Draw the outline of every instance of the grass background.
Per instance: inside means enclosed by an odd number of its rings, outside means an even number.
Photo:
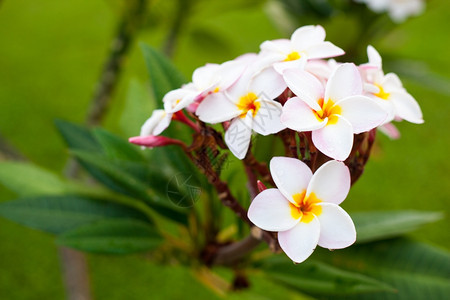
[[[28,0],[0,1],[0,133],[33,162],[61,173],[68,155],[53,125],[53,119],[58,118],[82,123],[119,17],[117,1],[97,0],[86,1]],[[424,62],[435,75],[418,73],[416,64],[404,64],[402,77],[407,88],[421,104],[426,122],[421,126],[402,122],[398,126],[403,136],[399,141],[391,141],[380,134],[374,153],[361,180],[355,185],[343,206],[348,211],[402,209],[432,210],[443,211],[449,216],[450,174],[450,161],[447,157],[450,141],[449,133],[450,95],[448,81],[450,65],[448,30],[446,26],[450,12],[450,2],[443,0],[434,0],[429,3],[425,14],[398,26],[395,30],[373,43],[384,56]],[[221,62],[246,52],[257,51],[261,41],[285,36],[265,13],[263,3],[241,7],[236,0],[225,3],[218,1],[210,1],[192,11],[181,35],[173,60],[188,79],[195,68],[207,62]],[[64,295],[57,249],[51,236],[0,219],[0,299],[62,299]],[[191,277],[190,271],[174,266],[157,266],[137,255],[124,257],[89,255],[93,291],[97,299],[180,299],[195,295],[197,299],[210,299],[216,296]],[[135,44],[126,62],[123,75],[104,124],[109,130],[121,134],[119,120],[125,104],[126,92],[131,79],[145,82],[147,75],[139,47]],[[427,226],[414,233],[416,238],[450,249],[450,222],[448,218]],[[336,21],[323,23],[329,34],[327,39],[338,45],[347,38],[345,15]],[[167,24],[163,23],[150,30],[143,31],[137,39],[155,46],[161,45],[167,33]],[[277,297],[273,284],[259,280],[253,289],[264,299]],[[0,200],[11,200],[15,195],[0,187]]]

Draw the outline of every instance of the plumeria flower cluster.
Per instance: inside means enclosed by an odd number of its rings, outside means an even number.
[[[403,120],[419,124],[423,122],[422,113],[416,101],[403,87],[398,77],[392,73],[384,74],[380,55],[372,46],[368,47],[368,62],[357,67],[354,63],[339,63],[333,58],[344,54],[343,50],[325,39],[325,30],[320,26],[305,26],[296,30],[289,39],[282,39],[263,42],[259,53],[246,54],[223,64],[208,64],[194,71],[191,82],[166,94],[163,99],[164,109],[155,110],[142,127],[140,136],[131,138],[129,142],[148,147],[154,147],[172,144],[184,145],[181,141],[160,135],[169,125],[172,120],[181,121],[194,129],[197,138],[217,131],[208,124],[221,124],[225,134],[217,144],[227,148],[247,165],[250,154],[252,134],[268,135],[276,133],[283,141],[286,149],[296,148],[290,154],[291,158],[277,156],[270,161],[270,176],[278,189],[267,189],[257,195],[250,207],[248,217],[255,225],[265,230],[278,232],[278,240],[281,247],[293,261],[300,262],[306,259],[317,245],[333,249],[347,247],[355,241],[356,233],[351,218],[338,206],[345,198],[351,185],[359,176],[370,152],[370,146],[363,147],[364,141],[372,145],[376,128],[382,128],[395,138],[395,129],[389,122]],[[194,138],[193,146],[185,147],[185,151],[193,151],[197,142]],[[308,158],[305,154],[305,142],[308,147]],[[295,139],[295,134],[300,140],[299,146]]]
[[[387,12],[392,20],[397,23],[404,22],[408,17],[420,15],[423,11],[425,7],[424,0],[354,0],[357,2],[365,3],[373,12],[380,13]]]

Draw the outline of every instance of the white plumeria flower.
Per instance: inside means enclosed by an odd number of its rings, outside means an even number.
[[[350,216],[338,205],[346,199],[350,186],[350,173],[348,169],[342,162],[330,161],[321,166],[313,175],[308,166],[296,158],[278,157],[273,157],[270,163],[270,170],[274,181],[278,189],[274,188],[265,190],[256,196],[248,209],[248,217],[254,224],[264,230],[278,232],[279,244],[288,257],[297,263],[303,262],[311,255],[317,245],[330,249],[339,249],[347,247],[354,243],[356,239],[356,231]]]
[[[209,95],[198,107],[196,113],[201,121],[214,124],[232,120],[225,134],[225,141],[232,153],[239,159],[243,159],[247,153],[251,138],[252,130],[263,135],[269,135],[280,131],[286,127],[280,123],[280,117],[282,108],[281,104],[272,100],[277,97],[286,89],[286,85],[282,77],[271,67],[265,68],[254,76],[254,69],[260,69],[260,64],[257,63],[249,68],[236,83],[223,93],[217,93]]]
[[[305,66],[304,70],[310,73],[316,77],[325,85],[328,80],[333,73],[334,71],[340,64],[333,59],[328,59],[330,60],[312,60],[307,62]]]
[[[381,57],[375,48],[369,45],[367,50],[369,61],[368,63],[360,67],[361,72],[365,81],[364,88],[367,94],[377,102],[388,114],[388,116],[384,123],[388,123],[395,119],[403,119],[413,123],[420,124],[424,122],[422,112],[418,103],[404,88],[400,80],[397,75],[393,73],[389,73],[385,75],[382,69],[382,59]]]
[[[305,64],[308,60],[315,59],[333,57],[345,54],[345,52],[341,49],[330,42],[324,40],[326,34],[324,28],[319,25],[315,26],[311,25],[298,28],[292,35],[290,40],[286,39],[282,39],[270,41],[266,41],[261,44],[261,53],[265,58],[274,62],[274,68],[281,73],[288,68],[303,68]]]
[[[354,0],[357,2],[366,3],[368,7],[372,10],[377,13],[388,12],[391,19],[395,22],[400,23],[406,20],[410,16],[415,16],[420,14],[424,11],[425,4],[423,0]]]
[[[317,149],[331,158],[342,161],[349,157],[353,144],[353,134],[369,131],[382,123],[386,118],[387,114],[376,102],[362,95],[362,80],[357,68],[354,64],[346,63],[339,66],[330,77],[325,88],[318,79],[306,71],[290,69],[283,73],[287,85],[297,97],[289,99],[284,106],[281,118],[281,122],[289,128],[298,131],[312,131],[312,140]]]

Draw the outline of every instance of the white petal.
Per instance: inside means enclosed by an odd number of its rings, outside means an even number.
[[[402,83],[398,76],[394,73],[387,73],[382,80],[381,84],[385,92],[389,93],[390,92],[401,90],[404,90]]]
[[[316,116],[313,111],[305,102],[301,100],[297,97],[295,97],[288,100],[283,107],[283,112],[281,116],[281,122],[289,128],[298,131],[308,131],[315,130],[326,126],[327,120],[320,121]]]
[[[164,110],[160,109],[156,109],[158,110],[154,110],[150,118],[146,120],[144,124],[142,125],[140,133],[140,136],[157,135],[158,135],[165,129],[169,126],[171,120],[172,114],[167,114]]]
[[[268,41],[263,42],[260,46],[261,51],[263,52],[267,52],[280,55],[280,59],[282,60],[286,54],[288,54],[291,49],[291,43],[289,40],[285,39],[280,39],[276,40]]]
[[[346,54],[345,53],[342,49],[327,41],[310,47],[306,50],[307,56],[308,54],[308,59],[312,59],[325,58],[334,57],[342,55]]]
[[[304,69],[304,68],[306,64],[307,60],[305,56],[303,56],[299,59],[298,59],[290,61],[284,61],[278,62],[273,64],[274,69],[280,74],[283,74],[284,71],[290,69]]]
[[[229,61],[222,64],[219,69],[219,75],[220,79],[219,86],[220,90],[224,90],[231,86],[234,82],[235,83],[242,74],[247,66],[247,64],[237,60],[232,60],[234,61]]]
[[[222,93],[216,93],[208,96],[205,100],[201,102],[196,111],[196,113],[201,121],[209,123],[218,123],[230,120],[231,119],[240,115],[241,112],[237,106],[227,97]]]
[[[238,117],[234,119],[231,123],[229,128],[225,133],[225,142],[232,153],[239,159],[243,159],[246,155],[250,143],[252,130],[252,118],[250,110],[244,118]]]
[[[280,74],[272,67],[268,67],[263,70],[253,77],[249,85],[249,92],[254,92],[259,98],[268,99],[274,99],[280,95],[287,87],[285,82]]]
[[[337,160],[344,161],[349,155],[351,151],[353,143],[353,129],[350,123],[342,117],[334,114],[333,118],[338,118],[336,123],[331,124],[329,123],[324,127],[320,129],[312,131],[312,139],[314,144],[317,148],[321,152],[326,155]]]
[[[280,119],[282,111],[282,107],[280,103],[271,100],[267,100],[259,99],[257,102],[261,105],[253,119],[253,123],[252,126],[253,130],[260,134],[265,135],[276,133],[286,128],[286,126],[282,124]]]
[[[376,49],[372,46],[370,44],[367,48],[367,53],[370,66],[371,65],[373,65],[379,68],[383,67],[382,66],[382,59],[380,55]]]
[[[386,119],[388,115],[386,111],[381,107],[373,100],[365,96],[351,96],[340,101],[335,104],[341,108],[340,115],[344,117],[348,121],[349,121],[353,128],[353,133],[359,133],[368,131],[378,126],[383,123]]]
[[[331,203],[321,203],[322,211],[318,217],[320,224],[320,237],[318,243],[319,246],[330,249],[341,249],[352,245],[356,240],[356,232],[354,224],[349,215],[339,206]]]
[[[195,97],[199,93],[191,88],[191,85],[187,85],[187,88],[180,88],[169,92],[163,97],[164,107],[165,111],[169,113],[173,113],[178,111],[186,107],[193,102]]]
[[[323,27],[319,25],[316,26],[310,25],[308,26],[304,26],[299,28],[292,34],[291,39],[294,49],[302,51],[309,47],[320,43],[324,41],[326,33]]]
[[[358,95],[362,94],[362,80],[359,72],[357,68],[354,64],[350,63],[345,63],[336,68],[336,69],[330,77],[325,90],[325,101],[330,99],[335,103],[340,100],[349,96]]]
[[[318,112],[321,108],[319,104],[318,105],[318,100],[324,97],[324,87],[320,81],[314,76],[304,70],[290,69],[283,72],[283,76],[285,81],[287,85],[295,95],[304,101],[312,108]]]
[[[313,192],[317,198],[322,201],[337,204],[339,204],[343,202],[347,196],[350,189],[351,179],[349,169],[344,163],[332,160],[322,165],[313,175],[307,190],[307,197]]]
[[[192,81],[197,89],[202,90],[209,88],[213,83],[217,83],[218,81],[217,75],[216,75],[219,69],[219,65],[217,64],[213,64],[209,63],[202,67],[197,68],[193,73],[192,77]]]
[[[420,124],[424,122],[422,112],[419,105],[416,101],[411,95],[406,92],[392,92],[390,96],[390,100],[394,106],[396,111],[396,115],[405,120],[413,123]]]
[[[296,219],[292,216],[290,203],[278,190],[274,188],[265,190],[258,194],[252,202],[248,210],[248,217],[256,226],[264,230],[279,232],[277,231],[284,231],[292,228],[298,223],[300,219]]]
[[[301,194],[305,192],[308,186],[308,184],[312,176],[312,172],[306,164],[299,160],[294,158],[282,157],[273,157],[270,162],[270,169],[272,177],[276,185],[282,194],[290,201],[295,204],[297,203],[294,200],[293,195],[297,194]]]
[[[279,244],[288,257],[296,263],[300,263],[307,259],[311,255],[315,249],[318,243],[320,234],[320,224],[316,216],[311,222],[307,223],[300,222],[290,230],[278,232],[278,236]]]

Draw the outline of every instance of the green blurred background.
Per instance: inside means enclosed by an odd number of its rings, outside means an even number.
[[[64,1],[50,0],[6,0],[0,2],[0,133],[32,162],[61,173],[68,158],[68,154],[52,122],[57,118],[83,123],[84,119],[119,19],[123,3],[117,0]],[[408,209],[449,212],[450,178],[450,161],[446,158],[450,145],[448,115],[450,111],[450,43],[446,24],[450,13],[450,2],[445,0],[428,1],[426,11],[422,16],[411,19],[371,42],[387,60],[384,71],[394,70],[399,73],[407,89],[420,102],[426,123],[420,126],[403,122],[398,125],[402,135],[400,140],[392,141],[380,134],[372,157],[361,180],[355,185],[343,206],[348,211]],[[188,79],[194,69],[208,62],[222,62],[247,52],[257,52],[261,41],[290,36],[286,19],[275,21],[275,6],[264,1],[211,1],[197,0],[190,10],[183,12],[183,22],[174,51],[173,61]],[[63,299],[64,293],[57,249],[52,236],[0,219],[0,299]],[[88,255],[93,292],[96,299],[182,299],[195,295],[197,299],[210,299],[216,296],[190,276],[190,271],[174,266],[156,266],[139,254],[124,257]],[[124,65],[124,69],[103,126],[124,137],[133,132],[138,135],[138,119],[124,131],[120,119],[121,113],[125,108],[127,91],[131,81],[145,83],[148,77],[138,44],[134,43]],[[178,16],[175,9],[177,1],[156,1],[150,1],[150,18],[135,39],[159,47],[164,43],[171,25]],[[319,22],[327,29],[327,39],[347,50],[358,33],[357,20],[342,13],[329,20],[325,19]],[[450,249],[450,220],[446,219],[427,226],[414,233],[414,238]],[[254,288],[259,291],[262,299],[276,298],[272,283],[257,281]],[[14,199],[13,194],[0,186],[0,201]],[[365,53],[360,51],[359,56],[364,59]]]

